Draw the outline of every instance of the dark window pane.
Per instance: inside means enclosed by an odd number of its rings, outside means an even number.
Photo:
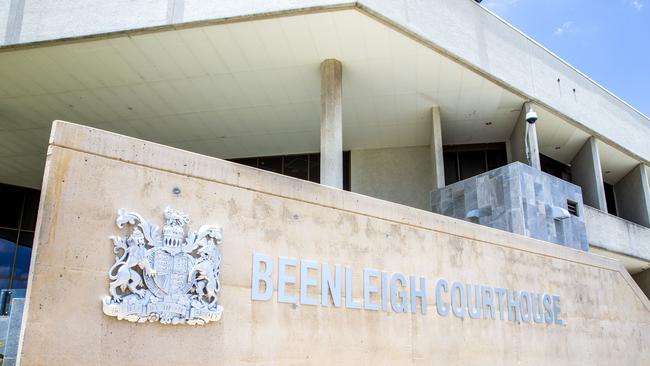
[[[282,174],[282,170],[283,158],[282,156],[276,156],[272,157],[263,157],[259,158],[259,168],[265,170],[274,172]]]
[[[609,183],[604,183],[605,196],[606,200],[607,209],[608,213],[612,214],[613,215],[617,215],[617,211],[616,204],[615,194],[613,185],[607,184]]]
[[[310,154],[309,157],[309,181],[317,183],[320,183],[320,154]]]
[[[256,158],[242,158],[240,159],[231,159],[230,161],[240,164],[248,166],[257,168],[258,163],[258,159]]]
[[[9,288],[10,284],[10,279],[16,248],[17,231],[15,230],[0,229],[0,288]]]
[[[346,151],[344,152],[343,153],[343,189],[347,191],[351,191],[351,155],[350,151]]]
[[[284,159],[284,174],[293,177],[305,180],[307,180],[308,176],[308,155],[294,155],[292,156],[286,156]]]
[[[460,173],[460,179],[463,180],[477,175],[485,172],[485,151],[464,151],[459,153]]]
[[[507,154],[505,150],[487,150],[486,153],[487,163],[487,167],[488,171],[507,165]]]
[[[571,171],[569,166],[542,154],[540,154],[540,160],[541,170],[546,173],[569,182],[571,181]]]
[[[17,250],[15,263],[13,273],[13,278],[11,287],[15,289],[25,289],[27,286],[30,264],[32,249],[33,233],[20,232],[20,244]],[[23,245],[23,243],[27,244],[29,245]]]
[[[455,152],[445,152],[443,155],[444,163],[445,185],[449,185],[454,183],[458,181],[457,153]]]
[[[25,196],[25,202],[23,212],[23,218],[22,220],[21,229],[26,230],[35,230],[36,221],[40,196],[40,192],[36,190],[27,190]]]
[[[0,184],[0,207],[3,207],[0,211],[0,227],[14,228],[18,228],[23,201],[24,193],[24,189],[20,187]]]

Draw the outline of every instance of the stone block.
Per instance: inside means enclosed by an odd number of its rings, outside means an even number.
[[[578,186],[542,172],[520,162],[516,162],[505,166],[456,183],[432,192],[431,197],[431,207],[434,212],[487,226],[586,251],[588,247],[584,222],[581,190]],[[560,220],[553,218],[553,207],[566,209],[569,201],[575,202],[579,213]],[[479,217],[467,218],[468,212],[478,209],[480,213]],[[453,200],[446,200],[447,204],[440,205],[440,197],[453,196]]]

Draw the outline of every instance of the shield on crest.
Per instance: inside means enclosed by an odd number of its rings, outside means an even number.
[[[149,250],[147,257],[156,273],[155,277],[144,276],[145,282],[154,295],[162,298],[173,295],[186,293],[190,290],[192,283],[188,277],[189,273],[195,262],[195,259],[187,253],[183,252],[179,252],[174,254],[170,253],[163,248],[154,248]]]

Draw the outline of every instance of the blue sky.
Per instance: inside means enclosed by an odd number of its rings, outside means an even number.
[[[650,117],[650,0],[483,0],[483,5],[528,35],[604,87],[646,115]]]

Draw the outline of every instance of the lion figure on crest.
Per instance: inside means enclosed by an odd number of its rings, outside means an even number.
[[[141,275],[136,271],[136,267],[142,269],[145,274],[152,277],[156,275],[156,271],[152,267],[145,255],[146,251],[144,234],[139,229],[135,229],[127,240],[125,246],[122,239],[118,238],[112,238],[116,243],[116,247],[123,249],[123,254],[109,270],[109,278],[111,281],[109,287],[110,292],[116,302],[122,301],[117,292],[118,287],[124,293],[127,288],[133,293],[138,295],[141,299],[144,296],[145,290],[138,288],[143,286],[143,281]]]

